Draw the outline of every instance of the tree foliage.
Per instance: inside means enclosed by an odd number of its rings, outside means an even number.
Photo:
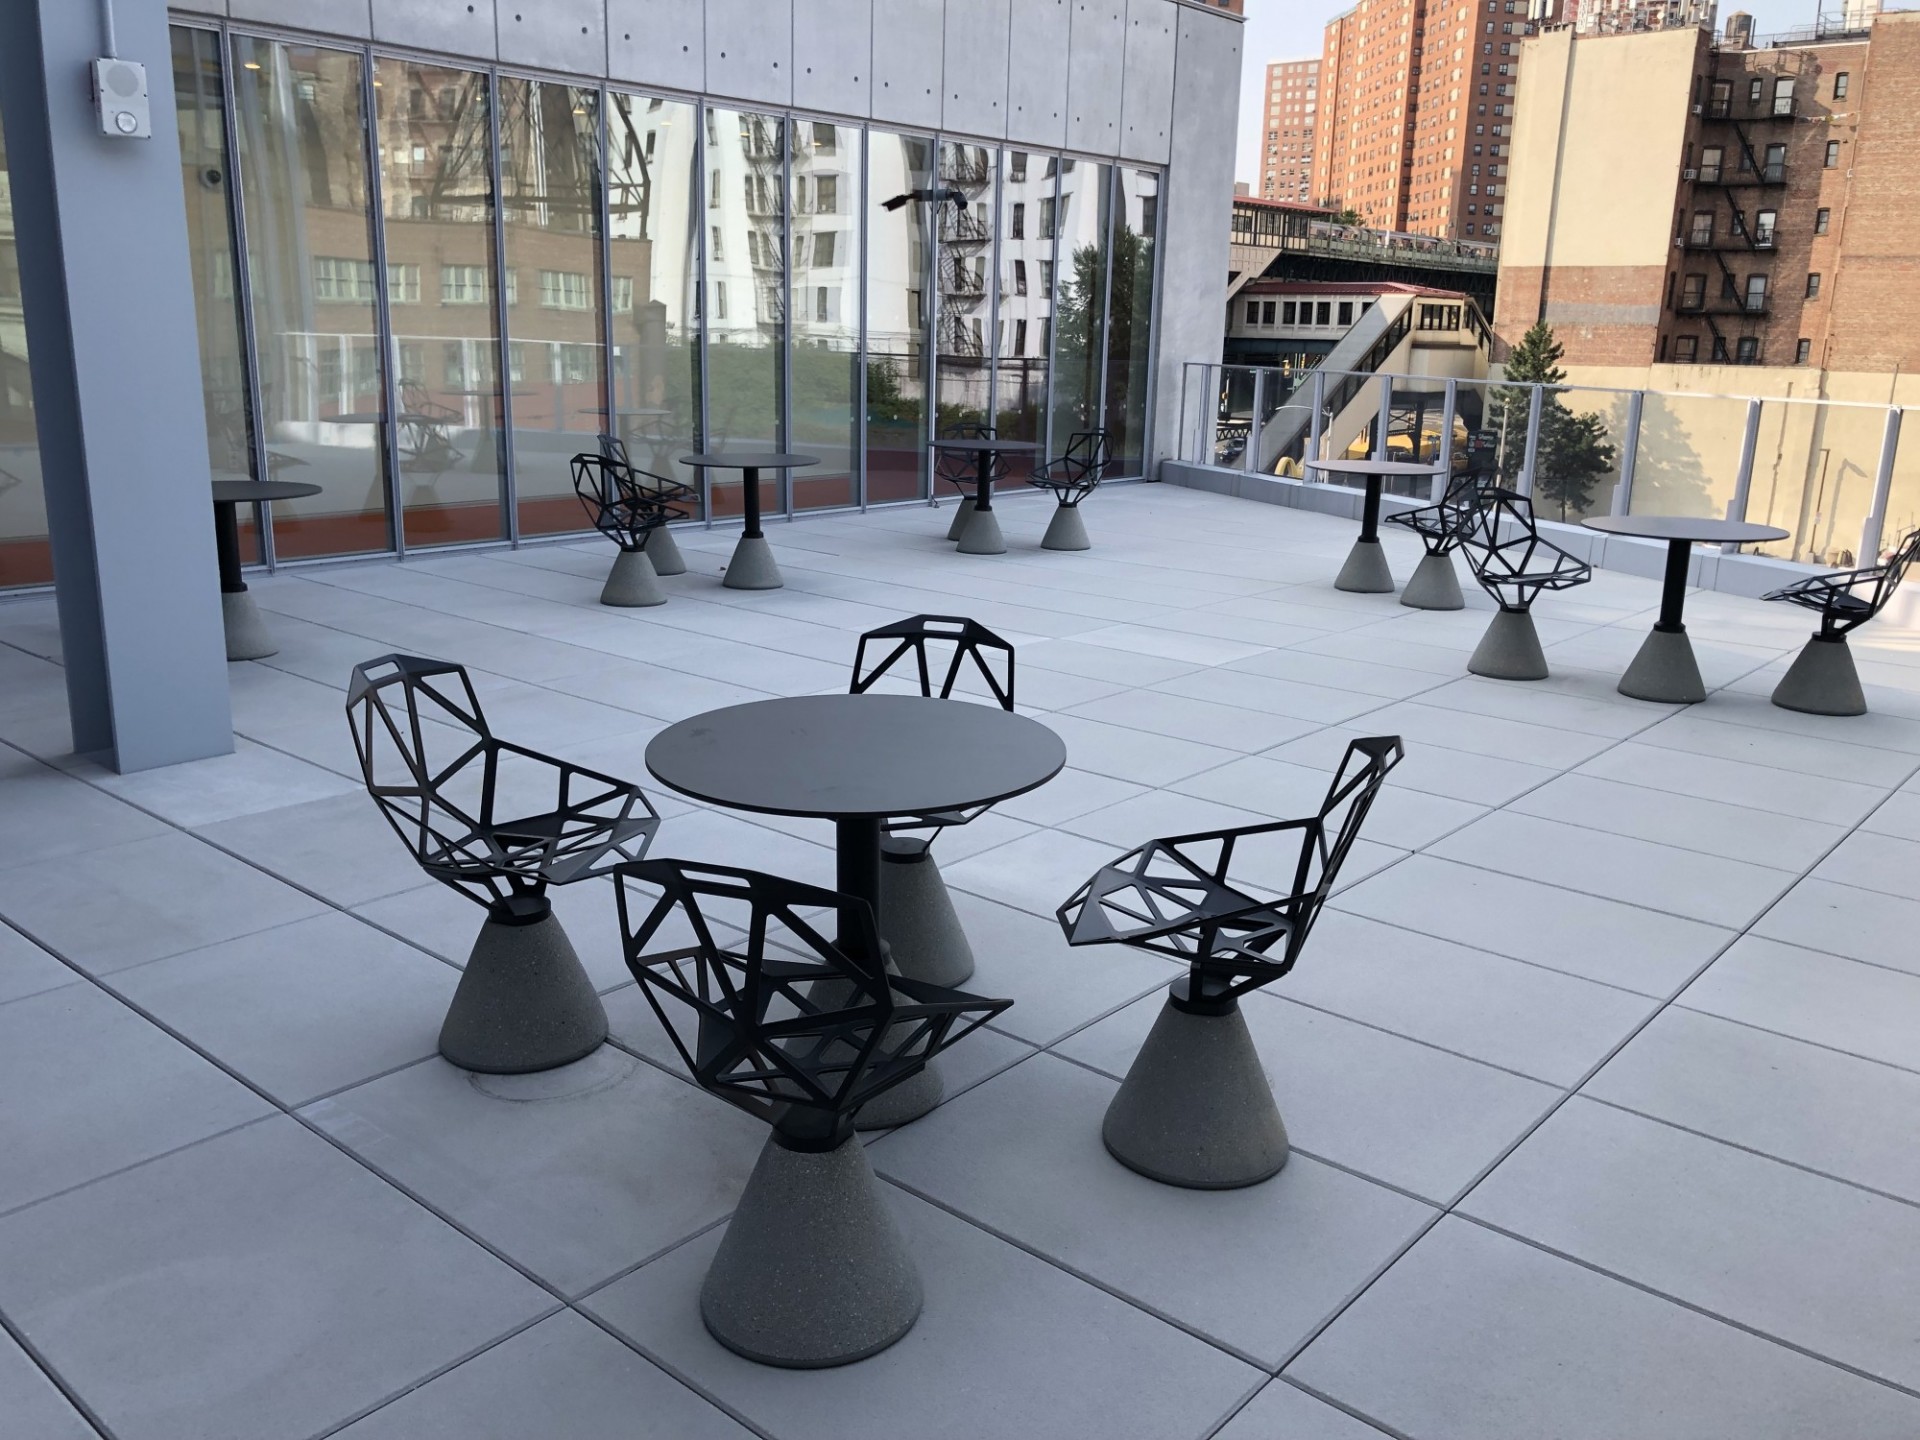
[[[1566,406],[1561,393],[1549,388],[1543,394],[1533,494],[1536,500],[1557,506],[1562,520],[1587,514],[1594,504],[1594,488],[1600,479],[1613,473],[1617,451],[1607,438],[1607,423],[1598,413],[1575,413]],[[1524,467],[1532,385],[1564,386],[1566,375],[1559,363],[1565,352],[1546,321],[1535,322],[1511,352],[1504,366],[1504,379],[1522,384],[1492,387],[1487,408],[1487,427],[1494,438],[1497,468],[1503,481],[1516,482]]]

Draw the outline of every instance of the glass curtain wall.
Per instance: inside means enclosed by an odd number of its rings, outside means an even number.
[[[931,322],[932,206],[914,196],[933,185],[933,142],[929,138],[875,130],[869,134],[866,281],[866,491],[870,503],[924,498],[928,492],[927,407],[927,342]]]
[[[29,368],[4,133],[0,130],[0,587],[42,584],[52,580],[51,556]]]
[[[865,214],[860,129],[821,121],[795,121],[791,127],[791,287],[786,310],[791,319],[791,445],[796,451],[821,457],[819,466],[792,472],[792,504],[796,510],[858,504],[859,496],[855,462],[858,431],[860,322],[858,277],[861,217]]]
[[[1114,475],[1138,474],[1144,471],[1148,389],[1152,355],[1151,334],[1158,228],[1159,180],[1157,172],[1116,166],[1117,195],[1111,244],[1105,383],[1105,426],[1109,430]]]
[[[244,217],[261,424],[269,469],[321,486],[320,495],[278,503],[274,516],[275,551],[282,558],[391,549],[385,449],[386,382],[381,363],[365,138],[367,134],[362,53],[235,36],[232,45],[237,164]]]
[[[1053,324],[1053,280],[1055,268],[1053,221],[1058,201],[1059,166],[1056,158],[1013,149],[1005,153],[999,221],[998,261],[999,285],[994,374],[995,431],[1003,438],[1030,440],[1044,447],[1047,441],[1046,403]],[[1026,457],[1008,456],[1010,477],[1024,478],[1033,463]]]
[[[587,520],[572,487],[571,457],[594,448],[607,416],[603,287],[599,92],[554,82],[500,76],[497,83],[500,191],[505,240],[502,280],[507,318],[508,376],[518,527],[523,536],[582,530]]]
[[[497,273],[488,80],[484,74],[383,57],[376,62],[374,98],[378,127],[387,295],[392,338],[390,357],[397,381],[396,435],[402,522],[407,546],[499,539],[505,532],[498,314],[492,277]]]
[[[1051,448],[1063,453],[1074,434],[1100,427],[1105,409],[1101,380],[1105,356],[1103,333],[1110,258],[1111,166],[1071,158],[1061,161],[1060,190],[1055,217],[1058,256],[1055,313]]]
[[[710,107],[706,113],[704,195],[709,226],[705,315],[708,359],[708,417],[712,447],[722,451],[778,451],[786,444],[780,426],[786,307],[786,120],[780,116]],[[716,516],[738,516],[743,509],[740,472],[710,471],[711,505]],[[780,509],[779,476],[762,472],[760,502],[764,513]]]
[[[698,247],[702,210],[693,201],[699,194],[694,106],[683,103],[617,93],[611,96],[608,118],[608,235],[615,424],[606,428],[624,440],[633,463],[645,470],[699,487],[699,476],[679,463],[679,456],[699,449]]]
[[[938,329],[936,341],[938,427],[942,432],[955,424],[982,424],[990,421],[993,300],[987,280],[994,261],[997,151],[975,144],[947,141],[940,144],[938,182],[943,193],[936,206],[940,242],[937,261]]]

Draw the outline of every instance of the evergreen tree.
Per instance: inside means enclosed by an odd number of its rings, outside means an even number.
[[[1557,505],[1561,520],[1586,513],[1592,507],[1594,486],[1600,478],[1613,473],[1616,449],[1607,439],[1606,421],[1596,413],[1576,414],[1569,410],[1558,392],[1549,388],[1543,396],[1533,493],[1536,501]],[[1531,391],[1519,384],[1491,388],[1486,425],[1493,437],[1498,471],[1504,481],[1515,482],[1524,466]],[[1511,351],[1503,369],[1506,381],[1562,387],[1567,376],[1559,363],[1565,352],[1545,320],[1534,324]]]

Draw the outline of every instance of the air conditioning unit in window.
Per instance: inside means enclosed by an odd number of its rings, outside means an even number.
[[[1692,114],[1698,116],[1704,114],[1704,105],[1701,103],[1694,103],[1691,108]]]
[[[1693,168],[1688,168],[1682,170],[1682,177],[1684,181],[1692,182],[1696,180],[1698,176],[1698,170]]]

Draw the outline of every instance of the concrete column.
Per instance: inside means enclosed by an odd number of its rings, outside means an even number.
[[[115,0],[118,57],[145,65],[153,120],[149,140],[102,136],[91,99],[88,65],[104,53],[100,9],[78,0],[6,0],[0,7],[0,91],[75,750],[126,772],[229,752],[233,748],[194,307],[165,0]]]

